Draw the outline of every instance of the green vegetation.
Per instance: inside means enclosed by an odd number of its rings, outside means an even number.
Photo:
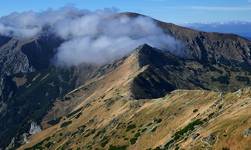
[[[82,110],[82,108],[80,108],[68,114],[66,117],[69,118],[73,116]]]
[[[108,143],[109,141],[108,140],[104,140],[101,144],[102,147],[105,147]]]
[[[127,132],[137,127],[136,126],[135,124],[131,124],[133,125],[128,125],[126,131]]]
[[[66,127],[72,123],[72,121],[65,121],[67,122],[63,122],[60,127],[62,127],[60,128]]]
[[[194,130],[196,128],[194,127],[202,124],[204,123],[199,119],[196,120],[190,123],[185,127],[179,131],[175,133],[174,138],[175,139],[177,139],[185,134],[190,131]]]
[[[131,141],[130,142],[132,145],[136,143],[137,139],[138,138],[133,138],[129,140]]]
[[[145,128],[141,130],[142,133],[146,131],[148,129],[146,128]]]
[[[61,119],[61,117],[57,118],[56,118],[47,122],[47,123],[51,125],[55,125],[59,123]]]
[[[109,148],[109,150],[126,150],[128,146],[127,145],[121,146],[112,146],[112,144]]]
[[[74,118],[77,119],[82,115],[82,112],[81,112],[77,114]]]
[[[156,126],[150,130],[152,131],[150,132],[155,132],[157,128],[157,126]]]
[[[161,123],[162,121],[162,119],[161,118],[157,119],[155,117],[154,122],[157,123]]]
[[[96,133],[97,134],[93,137],[95,138],[101,136],[99,135],[104,135],[106,131],[104,128],[102,129]]]
[[[88,137],[96,132],[96,130],[94,129],[88,129],[86,135],[85,133],[84,137]]]
[[[184,138],[182,137],[190,131],[193,131],[195,128],[195,126],[202,125],[203,123],[204,122],[199,119],[196,120],[190,123],[185,127],[182,129],[178,131],[173,135],[171,140],[167,143],[165,144],[165,148],[167,148],[172,144],[176,142],[178,140],[182,138]]]
[[[198,112],[198,109],[194,109],[193,112],[194,113]]]
[[[226,76],[220,76],[216,78],[214,77],[210,78],[214,81],[216,81],[222,84],[229,84],[229,81],[230,79],[228,75],[224,75]]]
[[[151,122],[146,125],[149,126],[150,126],[154,123]]]
[[[83,125],[79,127],[78,126],[78,130],[82,132],[85,130],[86,126],[87,125]]]
[[[47,148],[49,148],[54,144],[52,142],[49,142],[45,144],[46,149]]]
[[[38,150],[43,150],[44,149],[42,145],[47,141],[51,140],[50,139],[50,137],[47,138],[33,146],[34,147],[27,148],[24,150],[35,150],[33,149]],[[45,145],[48,149],[48,147],[52,145],[52,144],[53,143],[49,142]]]
[[[213,112],[209,114],[208,117],[209,119],[214,118],[212,117],[216,114]]]
[[[104,136],[101,141],[101,146],[104,147],[108,144],[109,140],[106,136]]]
[[[140,132],[137,132],[134,136],[134,137],[130,139],[130,142],[132,145],[136,143],[138,139],[141,135]]]
[[[248,77],[244,76],[238,76],[238,75],[234,78],[237,78],[235,79],[242,82],[246,82],[246,84],[250,84],[250,79]]]

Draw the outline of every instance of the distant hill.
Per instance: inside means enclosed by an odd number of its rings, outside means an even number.
[[[231,33],[239,35],[245,37],[251,37],[251,22],[235,21],[231,21],[233,22],[224,22],[206,23],[197,23],[185,24],[185,26],[195,29],[208,32],[214,32],[227,33]]]

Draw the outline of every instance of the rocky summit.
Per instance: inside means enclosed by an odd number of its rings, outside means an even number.
[[[52,62],[58,48],[65,40],[51,33],[43,34],[36,37],[23,39],[7,36],[0,36],[0,145],[0,149],[107,149],[111,150],[140,149],[152,150],[157,149],[250,149],[251,135],[251,110],[251,91],[249,87],[251,83],[251,40],[232,34],[210,33],[193,30],[172,24],[154,20],[157,25],[163,30],[165,34],[170,35],[182,43],[182,53],[178,52],[173,49],[159,49],[146,44],[140,45],[125,56],[114,61],[104,64],[97,64],[83,63],[77,66],[65,67],[55,66]],[[143,16],[135,13],[122,13],[115,17],[126,16],[133,18]]]

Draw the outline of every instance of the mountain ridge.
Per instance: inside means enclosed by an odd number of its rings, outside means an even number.
[[[0,141],[0,147],[5,147],[10,143],[10,147],[14,148],[19,146],[25,142],[23,137],[32,121],[38,122],[44,130],[51,130],[60,125],[63,119],[70,113],[84,108],[91,109],[91,113],[100,107],[106,112],[106,108],[114,107],[113,102],[122,108],[118,109],[116,107],[116,112],[122,111],[124,107],[129,111],[131,107],[123,106],[124,103],[132,105],[136,108],[138,104],[134,105],[134,101],[142,101],[161,98],[175,90],[179,89],[196,90],[208,90],[228,92],[232,92],[250,85],[250,56],[251,42],[238,36],[229,34],[211,33],[201,32],[178,26],[170,23],[166,23],[155,20],[156,23],[163,29],[165,33],[174,36],[177,40],[181,40],[185,46],[186,57],[180,57],[170,52],[157,49],[145,44],[137,48],[131,53],[124,57],[108,64],[102,65],[83,64],[79,66],[67,69],[54,67],[50,64],[57,47],[61,44],[61,39],[50,35],[41,36],[24,41],[20,41],[6,37],[0,37],[0,71],[4,76],[1,75],[0,102],[0,106],[1,114],[0,119],[2,123],[1,129],[7,129],[3,132],[0,132],[0,138],[5,137],[6,141]],[[140,14],[130,13],[124,13],[132,17],[136,17]],[[22,124],[16,127],[16,122],[22,120]],[[5,128],[9,125],[2,120],[14,125],[9,128]],[[46,57],[40,58],[41,54]],[[57,92],[52,92],[52,88]],[[127,101],[132,99],[132,103]],[[14,138],[15,143],[11,143]],[[46,54],[42,54],[45,50]],[[13,56],[8,58],[5,56]]]

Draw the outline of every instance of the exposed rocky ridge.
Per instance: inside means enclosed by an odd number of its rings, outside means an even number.
[[[235,35],[214,33],[201,32],[158,21],[156,20],[159,26],[167,33],[182,41],[185,46],[185,57],[180,57],[173,54],[156,49],[146,45],[140,47],[127,57],[110,64],[102,66],[96,66],[84,64],[80,67],[65,70],[50,66],[51,59],[55,53],[55,49],[60,45],[62,39],[52,36],[43,36],[25,40],[18,40],[14,38],[4,37],[0,36],[0,70],[1,74],[0,81],[0,123],[0,139],[5,138],[6,140],[0,140],[0,147],[6,147],[10,142],[12,137],[16,137],[15,142],[20,143],[17,138],[29,128],[29,124],[33,121],[40,123],[42,121],[46,122],[51,120],[54,116],[49,112],[53,112],[54,108],[61,111],[57,117],[62,117],[66,115],[77,107],[85,104],[87,106],[89,103],[98,99],[113,98],[116,93],[121,93],[121,96],[131,99],[142,99],[159,98],[176,89],[199,89],[229,91],[234,91],[244,87],[250,85],[250,56],[251,42]],[[67,103],[66,110],[59,110],[61,105],[55,106],[55,99],[64,104],[65,99]],[[140,15],[139,14],[125,14],[131,17]],[[67,93],[80,85],[82,86],[72,92]],[[112,103],[110,99],[106,102]],[[79,96],[77,100],[75,96]]]
[[[178,57],[168,52],[163,51],[144,45],[134,52],[138,56],[139,66],[142,67],[147,66],[147,68],[134,78],[132,85],[132,89],[133,97],[137,99],[144,98],[156,98],[164,96],[166,93],[171,91],[175,89],[205,89],[209,90],[232,91],[237,90],[246,86],[250,85],[250,73],[249,66],[244,66],[241,62],[233,61],[229,64],[225,64],[219,62],[215,64],[207,63],[202,63],[199,61],[188,59]],[[241,80],[245,78],[247,80]]]
[[[165,96],[168,93],[176,89],[202,89],[218,91],[234,91],[250,85],[250,73],[236,64],[235,66],[215,65],[209,65],[205,66],[196,61],[188,60],[178,57],[170,53],[153,48],[145,44],[137,48],[128,56],[111,64],[103,66],[97,70],[102,74],[95,76],[85,84],[67,94],[61,101],[57,101],[51,111],[47,114],[43,120],[43,126],[46,128],[54,124],[57,119],[67,115],[75,108],[79,108],[83,105],[88,105],[94,101],[101,99],[112,97],[118,93],[124,98],[137,100],[157,98]]]
[[[250,55],[251,43],[250,41],[244,38],[237,35],[231,34],[214,33],[204,32],[198,31],[184,27],[179,26],[171,23],[162,22],[157,20],[155,20],[158,25],[168,34],[170,34],[177,39],[181,40],[186,47],[185,53],[187,58],[198,60],[202,62],[215,63],[219,62],[221,63],[223,59],[227,61],[234,60],[240,62],[245,62],[249,63],[250,59]],[[126,15],[130,17],[135,17],[142,16],[141,14],[133,13],[122,13],[122,15]]]

